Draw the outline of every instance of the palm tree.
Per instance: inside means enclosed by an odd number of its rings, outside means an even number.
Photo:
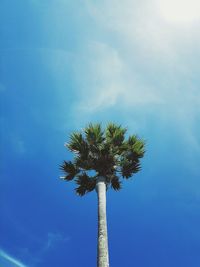
[[[77,195],[82,196],[96,189],[98,200],[98,246],[97,267],[109,267],[107,230],[106,209],[106,191],[111,188],[117,191],[121,189],[122,179],[128,179],[140,170],[140,160],[144,155],[144,141],[140,139],[135,135],[130,136],[126,138],[125,134],[127,130],[118,125],[111,123],[107,125],[106,130],[103,130],[100,124],[90,124],[82,132],[76,132],[71,134],[69,143],[65,145],[74,155],[73,161],[64,161],[60,167],[66,176],[60,177],[67,181],[74,180],[77,185],[75,189]]]

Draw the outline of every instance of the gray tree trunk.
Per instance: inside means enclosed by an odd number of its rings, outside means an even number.
[[[97,266],[100,267],[109,267],[108,245],[107,228],[106,209],[106,185],[105,178],[103,177],[99,177],[96,186],[96,190],[98,198],[98,247]]]

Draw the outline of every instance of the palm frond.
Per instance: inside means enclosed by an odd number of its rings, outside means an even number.
[[[126,160],[121,163],[121,171],[122,177],[127,179],[131,177],[132,175],[136,173],[141,169],[140,164],[140,162],[138,161],[134,161],[136,162]]]
[[[93,159],[89,156],[86,158],[78,155],[78,156],[75,157],[74,160],[76,166],[81,169],[86,170],[90,170],[94,169],[94,164]]]
[[[122,188],[121,183],[118,177],[116,175],[115,177],[111,179],[111,187],[116,191],[118,191]]]
[[[102,129],[101,128],[101,124],[89,124],[89,126],[85,128],[85,133],[86,139],[88,143],[89,144],[95,146],[97,146],[103,142],[105,138],[104,138]]]
[[[80,196],[84,196],[86,194],[86,190],[85,187],[80,186],[76,188],[75,187],[76,194]]]
[[[66,162],[68,161],[64,161],[62,165],[60,165],[60,169],[66,174],[63,179],[69,181],[73,179],[74,179],[74,177],[78,174],[80,170],[70,161]]]
[[[83,155],[87,155],[88,153],[88,147],[87,143],[84,139],[83,135],[80,133],[72,133],[70,137],[70,141],[67,145],[67,146],[72,152],[79,153]]]
[[[78,186],[79,187],[75,188],[76,193],[80,196],[82,196],[89,192],[93,191],[95,189],[96,183],[96,177],[89,177],[86,173],[82,173],[82,174],[77,176],[76,183]]]
[[[133,145],[132,148],[135,153],[136,153],[139,158],[143,157],[145,152],[145,147],[144,149],[145,143],[143,140],[138,139]]]
[[[131,137],[130,135],[127,141],[128,145],[132,146],[136,143],[138,139],[137,135],[132,135]]]
[[[106,139],[108,143],[113,145],[116,146],[121,146],[124,140],[125,136],[125,134],[127,130],[126,128],[122,128],[120,125],[116,125],[112,123],[108,124],[108,125],[106,129]]]

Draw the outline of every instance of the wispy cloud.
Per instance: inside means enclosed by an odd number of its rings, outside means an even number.
[[[43,248],[42,249],[43,252],[46,252],[53,249],[58,245],[61,243],[64,243],[69,242],[70,238],[71,237],[66,237],[61,234],[57,232],[58,233],[49,232],[47,237],[47,241],[45,243]]]
[[[78,81],[79,95],[78,103],[75,103],[75,107],[78,111],[74,110],[76,112],[90,113],[118,105],[120,102],[122,106],[126,106],[149,104],[153,104],[162,102],[158,92],[151,85],[147,85],[137,72],[135,72],[120,54],[117,49],[105,43],[95,42],[89,43],[87,57],[83,57],[82,60],[84,67],[79,65],[76,71],[76,77]],[[87,66],[85,69],[84,66]]]
[[[65,236],[58,232],[49,232],[47,235],[46,239],[44,239],[42,243],[41,241],[37,251],[32,251],[28,248],[18,248],[18,254],[28,262],[29,262],[31,266],[37,266],[37,265],[42,263],[45,258],[46,257],[54,250],[56,250],[61,244],[65,244],[69,242],[70,241],[70,237],[69,236]],[[5,251],[1,249],[0,250],[0,266],[3,267],[26,267],[30,266],[23,263],[18,259],[14,257]]]
[[[124,66],[122,61],[117,51],[108,45],[104,43],[96,42],[91,42],[87,48],[87,57],[81,54],[81,64],[75,64],[75,72],[77,81],[79,88],[79,102],[77,106],[80,111],[86,112],[90,112],[97,111],[100,109],[115,105],[119,97],[126,88],[123,88],[121,82],[121,78],[123,71]],[[84,65],[88,67],[84,69]]]
[[[78,83],[79,97],[76,105],[78,114],[82,110],[84,113],[97,111],[123,103],[122,107],[129,106],[145,105],[166,104],[166,107],[172,106],[177,107],[176,98],[180,93],[182,99],[188,103],[188,99],[191,99],[195,90],[199,99],[200,95],[191,81],[194,76],[192,69],[196,69],[196,54],[200,54],[197,44],[200,40],[197,34],[198,24],[186,27],[181,25],[172,25],[166,22],[162,16],[159,8],[161,3],[153,0],[150,4],[145,1],[140,2],[127,0],[119,5],[114,0],[109,2],[103,1],[95,3],[87,0],[88,7],[88,11],[95,22],[98,26],[104,28],[105,33],[110,34],[115,41],[111,42],[107,36],[100,42],[95,42],[91,40],[88,45],[88,49],[84,49],[84,54],[77,54],[78,60],[75,66]],[[195,55],[190,53],[195,50]]]
[[[28,266],[24,264],[20,261],[14,257],[10,255],[6,252],[0,249],[0,263],[2,259],[3,260],[3,264],[5,264],[1,266],[6,267],[12,267],[10,266],[17,267],[26,267]]]

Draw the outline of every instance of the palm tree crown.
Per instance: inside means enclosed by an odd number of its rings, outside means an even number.
[[[76,132],[71,134],[69,143],[65,145],[70,151],[74,153],[74,157],[73,161],[64,161],[60,167],[66,176],[62,177],[65,181],[75,180],[77,186],[75,190],[78,195],[82,196],[89,192],[94,191],[98,177],[103,176],[106,180],[106,188],[110,186],[115,190],[120,190],[121,188],[122,178],[127,179],[140,170],[140,160],[144,155],[145,152],[144,147],[144,141],[140,139],[135,135],[130,136],[127,138],[125,136],[127,129],[115,124],[111,123],[107,125],[106,129],[102,129],[101,124],[90,124],[81,132]]]

